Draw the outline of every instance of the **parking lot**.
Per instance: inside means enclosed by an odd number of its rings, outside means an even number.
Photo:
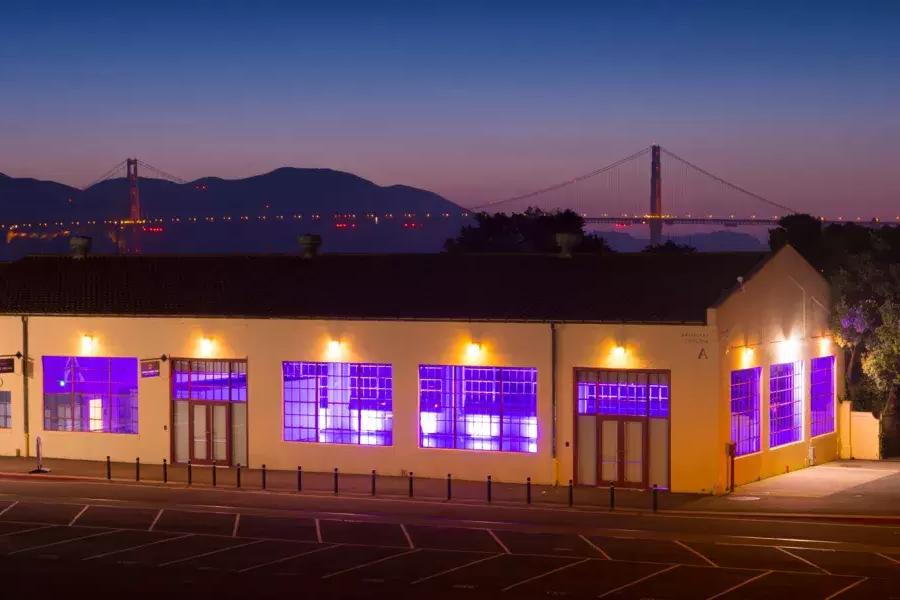
[[[799,540],[780,545],[750,540],[745,543],[702,542],[641,537],[641,533],[618,532],[606,534],[548,533],[472,527],[446,527],[336,519],[294,518],[209,510],[202,511],[0,500],[0,553],[7,561],[72,563],[98,568],[111,566],[159,571],[227,574],[231,577],[295,583],[339,591],[383,589],[396,596],[549,598],[754,598],[758,597],[825,598],[888,598],[900,588],[900,552],[823,549]]]

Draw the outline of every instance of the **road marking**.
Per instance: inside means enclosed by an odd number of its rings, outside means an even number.
[[[304,556],[340,547],[343,544],[337,544],[329,546],[321,547],[288,556],[248,567],[237,571],[237,573],[245,573],[257,569],[285,562]]]
[[[680,565],[672,565],[665,568],[618,587],[608,591],[596,597],[601,598],[617,592],[647,580],[651,578],[677,568]]]
[[[530,578],[517,582],[506,587],[501,590],[502,592],[506,592],[514,588],[553,574],[592,560],[591,558],[587,558],[573,562]]]
[[[90,505],[86,504],[71,520],[68,524],[69,527],[72,527],[75,523],[88,509]]]
[[[407,529],[404,524],[400,523],[400,527],[405,537],[410,548],[414,550],[415,546],[409,533]]]
[[[111,534],[120,531],[120,530],[114,529],[110,530],[78,537],[40,545],[27,547],[8,553],[9,556],[29,551],[62,545],[70,542],[79,541],[87,539]]]
[[[240,522],[240,517],[241,517],[240,513],[236,513],[232,533],[232,537],[237,537],[237,534]]]
[[[490,556],[486,557],[455,567],[427,576],[421,578],[410,583],[410,585],[416,585],[425,581],[429,580],[451,573],[482,563],[496,559],[505,555],[504,553],[498,553]]]
[[[709,564],[714,567],[718,567],[718,565],[698,551],[692,548],[686,544],[678,540],[673,540],[675,544],[676,544],[691,552]]]
[[[511,554],[509,549],[491,529],[485,529],[491,536],[494,540],[503,550],[507,554]]]
[[[831,575],[831,573],[825,569],[806,559],[798,555],[793,553],[786,549],[780,546],[776,546],[777,549],[784,553],[813,567],[827,575]]]
[[[20,503],[17,499],[8,506],[1,510],[0,511],[0,517],[1,517],[7,512]]]
[[[828,596],[823,600],[831,600],[868,580],[868,577],[863,577]]]
[[[175,536],[129,547],[108,552],[98,554],[82,559],[83,560],[92,560],[130,551],[137,550],[163,543],[182,539],[193,536],[194,534],[190,533],[186,534]],[[134,562],[136,561],[119,561],[123,563]]]
[[[882,553],[877,553],[877,552],[873,554],[875,554],[892,562],[896,564],[900,564],[900,560],[895,559],[889,556]]]
[[[254,540],[249,542],[219,549],[199,554],[173,560],[161,563],[157,566],[163,567],[188,561],[213,555],[230,550],[236,549],[262,543],[262,540]]]
[[[316,517],[315,522],[315,526],[317,541],[319,544],[323,543],[323,539],[322,536],[320,519]]]
[[[722,591],[711,596],[706,600],[713,600],[729,593],[748,584],[772,573],[774,571],[768,570],[764,572],[754,576],[740,583]]]
[[[157,523],[161,517],[164,511],[164,509],[159,509],[148,529],[149,533],[153,531]]]
[[[370,566],[378,564],[397,558],[416,553],[421,552],[421,549],[414,549],[408,551],[392,555],[358,565],[322,576],[322,579],[329,579],[336,576]]]
[[[579,533],[579,538],[581,539],[592,548],[602,555],[606,560],[612,560],[610,556],[601,548],[596,544],[590,540],[585,536]]]

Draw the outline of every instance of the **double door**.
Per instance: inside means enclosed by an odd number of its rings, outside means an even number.
[[[578,415],[577,420],[578,426],[577,437],[576,480],[581,485],[611,485],[641,488],[647,487],[648,475],[648,420],[643,418],[611,417],[596,415]]]
[[[231,413],[229,404],[222,402],[210,402],[190,401],[189,406],[189,417],[190,461],[195,464],[212,464],[214,460],[218,465],[230,465],[232,461],[231,448]]]

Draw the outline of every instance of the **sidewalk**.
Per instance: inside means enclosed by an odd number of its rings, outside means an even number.
[[[830,520],[867,520],[900,525],[900,462],[837,461],[739,487],[732,495],[721,496],[675,493],[659,490],[656,506],[660,512],[690,515],[712,514],[781,516],[826,518]],[[28,474],[36,466],[33,458],[0,457],[0,478],[22,478],[35,479],[113,481],[120,483],[164,485],[175,486],[209,487],[214,484],[222,489],[236,488],[332,497],[336,494],[347,497],[368,497],[372,495],[373,476],[343,474],[308,472],[226,468],[205,466],[168,465],[164,473],[162,465],[111,462],[108,476],[106,462],[56,459],[46,459],[43,465],[52,471],[47,474]],[[562,486],[531,485],[531,505],[565,508],[571,504],[576,509],[609,510],[611,497],[610,488],[574,487]],[[399,498],[446,502],[448,498],[448,480],[375,475],[375,495],[381,498]],[[450,503],[486,505],[489,501],[487,480],[479,482],[452,479],[449,483]],[[528,505],[528,485],[491,482],[490,503],[502,505]],[[614,494],[615,508],[642,512],[654,510],[651,491],[616,488]]]

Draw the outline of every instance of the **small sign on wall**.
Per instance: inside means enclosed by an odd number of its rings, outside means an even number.
[[[144,378],[156,377],[160,376],[160,360],[140,360],[141,377]]]
[[[0,374],[6,374],[15,372],[15,357],[2,357],[0,360]]]

